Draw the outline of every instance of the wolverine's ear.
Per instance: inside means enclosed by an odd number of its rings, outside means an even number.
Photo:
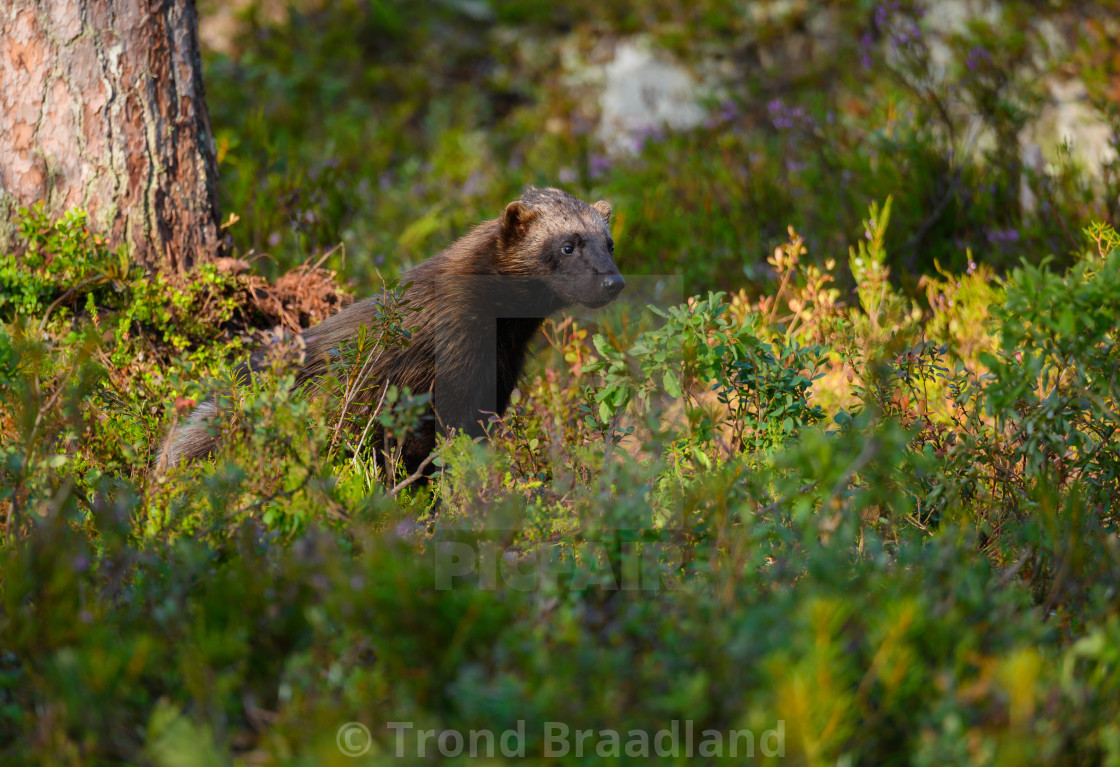
[[[504,235],[510,237],[524,232],[527,225],[536,215],[532,208],[519,201],[513,201],[507,205],[501,219],[501,229]]]
[[[610,204],[602,199],[592,204],[593,208],[602,215],[605,220],[609,222],[612,214],[612,208]]]

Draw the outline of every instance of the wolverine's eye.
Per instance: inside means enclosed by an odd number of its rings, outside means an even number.
[[[615,247],[612,239],[608,239],[607,245],[609,253],[613,254]]]
[[[567,244],[562,247],[562,252],[566,255],[570,255],[574,253],[574,246],[571,244]]]

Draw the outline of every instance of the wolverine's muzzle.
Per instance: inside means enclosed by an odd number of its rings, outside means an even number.
[[[620,275],[610,275],[603,278],[601,282],[601,288],[608,297],[608,300],[612,300],[618,296],[625,286],[625,279]]]
[[[588,281],[583,292],[583,299],[579,302],[590,308],[599,308],[613,301],[624,288],[626,283],[623,277],[618,274],[603,276],[597,276]]]

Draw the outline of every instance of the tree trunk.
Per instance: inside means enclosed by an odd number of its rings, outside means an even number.
[[[0,248],[9,244],[16,207],[43,201],[54,216],[76,206],[88,211],[90,227],[106,235],[112,244],[127,244],[133,261],[150,269],[183,270],[215,256],[222,244],[217,191],[217,164],[204,95],[194,0],[0,0]]]

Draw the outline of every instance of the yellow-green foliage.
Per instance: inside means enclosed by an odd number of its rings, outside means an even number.
[[[784,758],[809,765],[835,762],[1082,763],[1112,756],[1120,686],[1115,654],[1120,553],[1113,534],[1120,469],[1115,305],[1120,301],[1120,238],[1105,225],[1089,229],[1089,247],[1068,273],[1027,265],[983,287],[974,275],[942,273],[928,295],[968,295],[965,305],[937,299],[920,312],[891,285],[877,246],[887,209],[875,206],[852,307],[824,288],[819,270],[788,261],[769,295],[728,305],[714,293],[633,321],[627,310],[604,314],[596,336],[571,319],[548,324],[550,344],[486,446],[459,437],[442,445],[434,484],[400,488],[377,467],[369,445],[344,430],[338,402],[291,394],[292,372],[280,364],[238,389],[227,373],[212,384],[226,417],[220,456],[160,477],[149,470],[178,381],[137,356],[144,343],[173,355],[175,342],[154,325],[133,320],[127,335],[97,330],[137,311],[109,300],[92,311],[8,317],[0,341],[3,447],[4,556],[0,565],[0,746],[8,762],[234,761],[338,758],[337,730],[353,720],[371,727],[375,760],[394,753],[393,720],[441,730],[526,728],[526,755],[543,756],[546,721],[581,729],[657,732],[677,720],[716,731],[781,729]],[[856,371],[842,408],[820,405],[832,353]],[[391,431],[416,416],[415,403],[401,394],[381,418]],[[78,272],[40,270],[40,295],[61,295]],[[138,291],[156,318],[183,299]],[[241,350],[204,335],[187,338],[235,361]],[[987,318],[982,330],[955,321],[963,315]],[[95,258],[97,243],[85,242],[76,260]],[[800,320],[784,323],[778,296]]]

